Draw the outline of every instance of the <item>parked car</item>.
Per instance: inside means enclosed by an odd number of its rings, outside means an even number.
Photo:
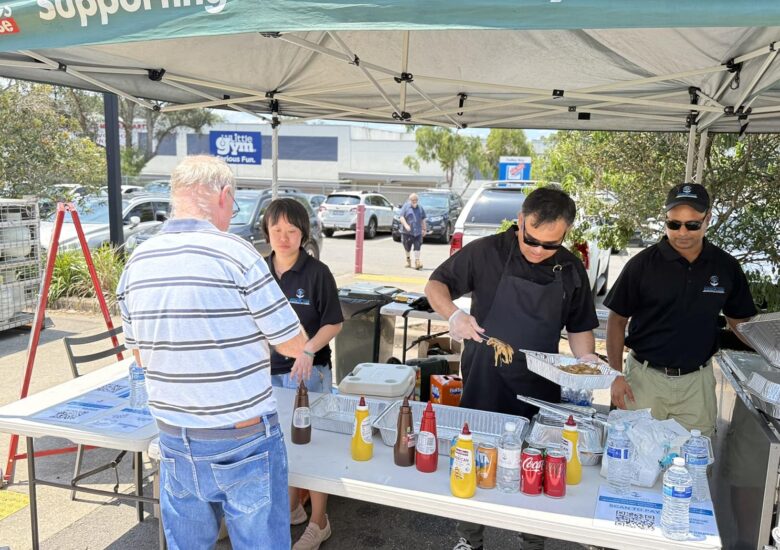
[[[365,238],[370,239],[374,238],[378,231],[391,231],[393,216],[393,206],[382,194],[364,191],[337,191],[330,194],[322,205],[320,216],[325,237],[331,237],[336,230],[355,231],[357,220],[357,207],[362,203],[365,207],[364,230]]]
[[[145,185],[144,191],[148,193],[155,193],[170,194],[170,180],[155,180]]]
[[[307,197],[311,206],[315,212],[318,212],[320,207],[327,197],[321,194],[307,194]]]
[[[138,193],[123,196],[122,207],[124,234],[125,241],[136,233],[142,232],[160,224],[168,218],[171,206],[169,197],[162,195]],[[110,241],[108,198],[104,195],[95,195],[85,197],[75,203],[85,237],[90,249],[97,248]],[[78,247],[79,243],[71,216],[66,215],[59,239],[59,250],[65,250]],[[41,222],[40,235],[41,248],[45,249],[49,248],[56,213],[52,213],[46,220]]]
[[[449,243],[455,223],[463,208],[463,202],[459,195],[449,190],[441,190],[432,189],[418,192],[419,203],[426,212],[426,223],[428,232],[424,239],[433,239],[444,244]],[[400,209],[396,209],[393,219],[392,234],[394,241],[400,242],[401,236]]]
[[[240,190],[236,192],[235,199],[239,207],[239,212],[230,222],[229,232],[240,236],[252,244],[263,257],[268,256],[271,252],[271,247],[267,237],[262,228],[262,222],[264,213],[272,199],[272,194],[270,188],[262,191],[254,190]],[[280,192],[284,197],[293,198],[302,204],[309,214],[311,229],[310,239],[303,246],[307,253],[319,259],[323,242],[321,224],[306,195],[293,190],[288,189]],[[162,224],[158,224],[141,233],[137,234],[128,239],[126,243],[126,251],[130,254],[143,242],[149,239],[160,231]]]
[[[471,241],[484,236],[495,234],[504,220],[516,220],[526,195],[536,188],[535,182],[514,182],[490,182],[477,189],[467,202],[455,224],[450,247],[450,255],[454,254]],[[576,244],[575,248],[580,252],[594,294],[602,295],[607,292],[608,274],[611,251],[600,247],[595,239]]]

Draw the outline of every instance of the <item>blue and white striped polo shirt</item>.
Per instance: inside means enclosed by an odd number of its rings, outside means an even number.
[[[150,410],[155,417],[173,426],[209,428],[226,426],[261,415],[276,412],[276,404],[271,388],[269,343],[275,345],[293,338],[300,330],[299,320],[269,271],[266,262],[249,243],[234,235],[220,231],[207,221],[190,219],[167,221],[160,234],[141,244],[128,261],[117,288],[117,297],[122,316],[127,348],[139,350],[146,371]]]

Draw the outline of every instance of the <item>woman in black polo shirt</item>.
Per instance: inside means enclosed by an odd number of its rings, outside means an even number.
[[[303,205],[291,198],[283,198],[271,202],[264,215],[263,226],[273,252],[266,260],[273,275],[298,316],[310,339],[304,347],[304,354],[297,359],[298,363],[305,362],[303,372],[312,372],[305,384],[309,391],[331,393],[332,382],[329,342],[341,331],[343,321],[335,279],[326,265],[308,254],[301,246],[309,239],[310,230],[309,215]],[[303,535],[293,546],[293,550],[316,550],[331,534],[331,528],[326,514],[327,494],[311,491],[312,513],[309,525]],[[300,380],[292,379],[290,371],[295,361],[273,351],[271,357],[272,384],[281,387],[296,388]],[[298,525],[307,521],[306,513],[300,502],[298,489],[290,487],[291,524]]]

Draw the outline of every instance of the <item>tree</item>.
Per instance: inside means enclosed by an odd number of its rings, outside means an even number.
[[[420,170],[420,160],[427,162],[438,162],[444,172],[448,186],[452,187],[455,174],[459,171],[463,174],[467,181],[471,181],[483,168],[484,159],[481,140],[475,136],[466,136],[448,128],[436,127],[420,127],[415,130],[415,136],[417,143],[416,156],[407,156],[403,161],[406,166],[416,171]]]
[[[138,175],[149,160],[158,154],[159,147],[168,136],[174,135],[179,128],[190,128],[199,133],[204,127],[219,123],[223,119],[214,111],[203,109],[195,109],[165,113],[144,108],[129,100],[120,97],[119,102],[120,122],[124,136],[125,145],[122,150],[121,158],[123,175]],[[86,91],[67,88],[61,92],[62,97],[61,108],[63,114],[75,120],[84,135],[96,140],[98,125],[103,119],[103,101],[102,94]],[[133,122],[142,117],[146,123],[146,139],[134,146],[133,141]],[[159,103],[163,107],[168,103]]]
[[[72,120],[58,112],[55,106],[52,86],[13,82],[0,92],[0,149],[0,193],[5,197],[19,197],[25,195],[35,195],[43,197],[55,197],[53,185],[59,183],[77,183],[96,190],[104,180],[106,171],[104,150],[89,139],[78,135],[79,128]]]
[[[575,196],[585,222],[598,220],[600,243],[617,248],[621,248],[638,228],[648,229],[648,220],[663,220],[663,204],[669,188],[684,181],[688,134],[596,132],[558,132],[548,138],[550,147],[541,160],[541,173],[546,181],[558,181]],[[703,183],[711,194],[713,215],[707,237],[736,257],[748,271],[759,265],[777,274],[780,270],[780,155],[780,136],[748,134],[741,140],[730,134],[715,134],[706,149]]]
[[[501,129],[491,129],[484,145],[483,158],[484,167],[482,173],[485,178],[490,179],[498,179],[498,173],[499,161],[501,156],[533,156],[533,151],[531,146],[528,142],[525,134],[523,130]]]

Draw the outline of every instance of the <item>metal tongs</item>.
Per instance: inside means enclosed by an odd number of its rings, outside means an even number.
[[[517,399],[557,416],[567,419],[570,415],[576,420],[580,422],[595,422],[607,426],[607,416],[599,412],[594,408],[568,404],[555,404],[542,400],[521,395],[516,395]]]

